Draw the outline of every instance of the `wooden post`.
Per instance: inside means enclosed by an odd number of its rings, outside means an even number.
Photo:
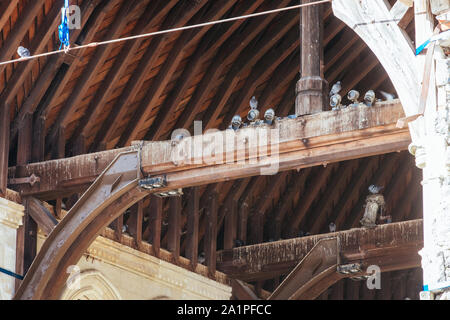
[[[29,268],[37,253],[37,224],[33,219],[30,213],[31,209],[29,199],[25,199],[24,202],[25,212],[23,220],[23,225],[19,227],[17,234],[16,245],[16,272],[19,274],[25,275]],[[19,129],[17,152],[17,168],[19,175],[23,176],[22,169],[31,161],[32,141],[33,134],[32,125],[32,115],[26,115],[19,126],[20,130]],[[16,286],[20,285],[16,282]]]
[[[224,234],[224,249],[231,249],[234,247],[234,243],[236,239],[237,229],[237,209],[238,203],[235,199],[230,199],[232,200],[225,204],[226,206],[225,210],[227,210],[225,217]]]
[[[2,104],[0,107],[0,196],[5,196],[6,194],[8,171],[9,145],[9,126],[10,122],[9,109],[9,104]]]
[[[297,94],[296,101],[296,114],[301,115],[317,113],[326,109],[328,98],[328,84],[323,75],[323,23],[322,6],[317,5],[301,8],[300,28],[301,38],[301,78],[297,83],[296,90]],[[312,0],[302,0],[302,4],[312,2]]]
[[[247,203],[245,202],[239,206],[239,214],[238,235],[238,239],[245,243],[247,242],[247,224],[249,207]]]
[[[180,226],[181,218],[181,196],[170,197],[169,221],[168,222],[168,249],[172,254],[173,261],[176,263],[178,262],[180,254],[180,247],[181,225]]]
[[[198,254],[199,230],[199,191],[197,187],[190,188],[188,203],[187,222],[187,229],[186,244],[187,242],[186,251],[186,257],[191,261],[191,265],[195,268],[197,264]]]
[[[163,209],[162,207],[163,203],[162,202],[162,198],[152,195],[150,202],[151,209],[150,216],[150,230],[151,234],[150,238],[152,243],[153,253],[158,258],[160,253],[161,233],[162,213]]]
[[[205,253],[206,263],[208,267],[209,275],[210,277],[214,278],[216,270],[216,261],[217,239],[217,207],[218,193],[214,192],[210,194],[207,208],[206,209],[206,215],[208,222],[208,227],[206,231]]]
[[[33,132],[32,141],[33,139],[32,148],[32,162],[38,162],[43,161],[45,157],[45,117],[39,116],[39,115],[34,118],[33,124]]]

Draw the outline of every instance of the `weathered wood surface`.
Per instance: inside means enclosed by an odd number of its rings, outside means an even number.
[[[328,269],[337,267],[337,238],[320,239],[300,262],[276,289],[269,298],[269,300],[284,300],[291,299],[297,295],[297,291],[305,285],[312,279],[318,276]]]
[[[329,163],[407,149],[410,139],[407,129],[395,128],[395,122],[405,114],[397,100],[389,103],[381,103],[371,108],[363,106],[339,111],[324,112],[295,119],[285,119],[278,122],[272,127],[245,128],[236,132],[229,130],[185,138],[180,142],[175,144],[169,141],[138,143],[131,147],[32,164],[23,167],[23,176],[29,176],[33,173],[40,178],[40,183],[33,186],[23,185],[16,187],[24,195],[34,195],[42,199],[55,199],[55,194],[59,196],[79,191],[80,187],[87,187],[119,153],[141,148],[141,168],[144,173],[151,175],[166,174],[168,185],[167,190],[199,185],[257,175],[270,168],[281,171]],[[16,178],[16,168],[9,168],[9,178]],[[220,141],[218,150],[214,153],[215,141]],[[267,141],[258,139],[267,136]]]
[[[419,93],[419,84],[417,80],[417,67],[413,50],[410,44],[410,40],[406,38],[404,33],[393,18],[387,3],[385,0],[333,0],[332,5],[334,14],[356,32],[374,53],[387,72],[398,94],[403,106],[406,115],[409,116],[417,113]]]
[[[420,257],[417,252],[423,247],[423,236],[422,219],[403,222],[380,225],[373,229],[358,228],[330,234],[323,234],[254,245],[219,251],[217,257],[217,268],[231,277],[247,281],[252,281],[260,279],[269,279],[277,275],[289,273],[321,239],[337,237],[339,241],[341,264],[356,262],[362,262],[365,269],[370,265],[379,265],[382,272],[405,269],[420,266]]]

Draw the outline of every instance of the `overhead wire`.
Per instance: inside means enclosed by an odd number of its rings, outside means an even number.
[[[6,61],[0,62],[0,66],[18,62],[22,62],[61,53],[67,53],[70,51],[78,50],[86,48],[117,43],[137,39],[160,35],[175,32],[197,28],[218,24],[265,15],[282,12],[295,9],[332,2],[332,0],[321,0],[312,2],[281,8],[240,16],[218,20],[186,26],[158,31],[136,35],[115,39],[107,40],[99,42],[93,42],[86,44],[48,52]]]

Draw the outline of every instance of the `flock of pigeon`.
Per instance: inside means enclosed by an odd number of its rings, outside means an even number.
[[[374,90],[370,90],[365,93],[363,100],[363,102],[359,102],[360,93],[355,90],[350,90],[347,95],[348,100],[352,102],[350,105],[346,106],[341,104],[343,98],[338,94],[342,90],[342,86],[340,80],[333,85],[331,90],[329,94],[330,96],[330,105],[332,108],[332,110],[338,110],[349,107],[357,107],[361,105],[364,105],[369,107],[373,106],[375,102],[381,101],[381,99],[376,99],[376,96]],[[390,93],[385,92],[380,90],[381,95],[384,97],[386,101],[390,101],[395,99],[395,95]]]
[[[330,105],[333,111],[340,110],[349,107],[356,107],[363,105],[370,107],[376,103],[383,100],[377,99],[374,90],[370,90],[365,93],[363,101],[359,102],[360,93],[355,90],[350,90],[347,95],[347,97],[352,103],[347,106],[342,104],[342,97],[338,94],[342,90],[342,86],[340,80],[333,85],[329,94],[330,98]],[[268,125],[272,125],[275,120],[281,120],[281,117],[275,117],[275,111],[271,108],[267,109],[264,115],[264,120],[259,119],[260,112],[257,108],[259,103],[254,95],[249,102],[250,109],[247,115],[247,119],[250,123],[244,123],[240,115],[235,115],[232,119],[231,123],[228,129],[238,130],[241,128],[252,126],[257,126],[265,124]],[[381,94],[387,102],[395,99],[395,95],[379,90]],[[295,114],[287,116],[288,119],[294,119],[298,117]]]

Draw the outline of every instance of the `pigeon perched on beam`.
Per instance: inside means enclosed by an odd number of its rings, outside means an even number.
[[[330,97],[337,94],[341,91],[342,88],[341,81],[337,81],[332,87],[332,89],[330,91],[329,95]]]
[[[379,90],[381,91],[379,91],[386,101],[391,101],[395,99],[395,95],[384,91]]]
[[[22,58],[30,57],[31,56],[30,51],[26,48],[22,46],[19,46],[17,50],[18,55]]]
[[[334,222],[331,222],[329,225],[329,232],[331,233],[336,232],[336,226]]]
[[[384,187],[385,186],[370,185],[368,189],[370,193],[375,194],[379,194],[380,192]]]
[[[198,256],[197,262],[200,264],[204,264],[206,260],[205,256],[205,252],[201,252]]]
[[[370,91],[367,91],[364,97],[364,103],[365,105],[370,107],[374,104],[376,99],[375,92],[372,90],[368,90]]]
[[[360,95],[358,91],[356,90],[352,90],[348,92],[347,97],[347,98],[353,103],[348,106],[350,107],[357,107],[359,105],[359,101],[358,100]]]
[[[330,106],[331,106],[333,111],[340,110],[341,106],[341,101],[342,99],[340,95],[338,94],[334,94],[330,99]]]
[[[250,101],[250,110],[248,113],[247,118],[250,122],[254,122],[258,120],[259,116],[259,112],[257,108],[258,106],[258,102],[255,96],[254,95]]]
[[[231,124],[229,127],[229,129],[238,130],[242,125],[242,119],[239,115],[235,115],[232,119]]]
[[[264,115],[264,123],[269,124],[267,125],[272,125],[274,120],[275,120],[275,114],[274,110],[270,108],[271,109],[266,110],[266,111]]]

